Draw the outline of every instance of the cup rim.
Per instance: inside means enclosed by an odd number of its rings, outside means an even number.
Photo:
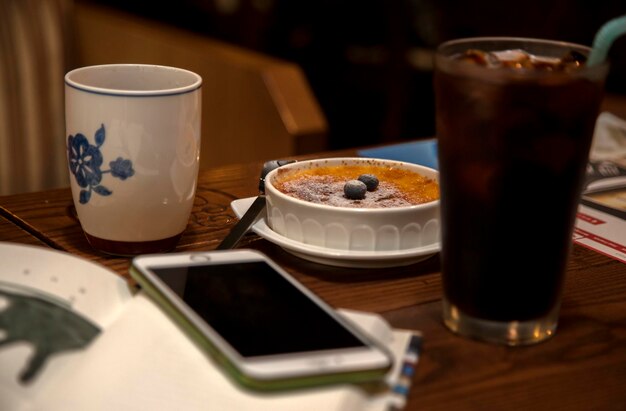
[[[448,58],[450,56],[443,53],[444,49],[456,46],[461,46],[465,44],[472,44],[496,42],[501,43],[518,43],[521,45],[525,43],[532,43],[536,45],[554,46],[566,49],[572,49],[581,52],[588,56],[592,47],[576,43],[557,40],[526,37],[502,36],[482,36],[478,37],[467,37],[448,40],[441,43],[437,46],[434,58],[435,65],[435,69],[440,68],[455,69],[462,70],[467,73],[489,73],[489,76],[494,80],[501,77],[506,78],[544,78],[548,77],[555,78],[571,78],[587,76],[589,75],[602,77],[608,73],[609,65],[608,59],[599,64],[592,66],[584,66],[577,70],[568,72],[520,69],[518,70],[494,70],[490,68],[481,66],[468,65],[456,60]]]
[[[67,86],[78,90],[96,94],[116,96],[139,97],[154,97],[184,94],[189,93],[201,88],[202,84],[202,79],[200,75],[189,70],[181,68],[161,65],[125,63],[123,64],[108,64],[85,66],[74,69],[66,73],[64,79]],[[132,70],[130,71],[142,70],[166,72],[180,76],[180,80],[182,85],[174,87],[155,87],[143,90],[125,89],[86,84],[86,82],[76,78],[86,73],[98,71],[118,71],[120,70]]]
[[[590,51],[591,47],[577,43],[557,40],[537,38],[527,37],[503,36],[478,36],[474,37],[466,37],[453,39],[442,42],[437,47],[437,51],[443,48],[451,45],[472,42],[518,42],[522,43],[525,42],[568,47]]]

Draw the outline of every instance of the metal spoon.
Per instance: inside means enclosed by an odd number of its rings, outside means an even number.
[[[270,160],[272,161],[265,162],[260,176],[259,187],[259,191],[260,193],[246,212],[241,218],[237,224],[233,227],[229,233],[216,248],[218,250],[230,249],[234,248],[245,234],[256,221],[261,212],[264,210],[266,204],[265,191],[265,178],[269,172],[281,166],[295,162],[295,160]]]

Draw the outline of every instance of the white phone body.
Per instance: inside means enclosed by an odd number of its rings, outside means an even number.
[[[263,389],[277,389],[335,382],[357,382],[381,379],[392,365],[392,357],[386,349],[377,344],[262,253],[252,250],[238,249],[234,250],[138,256],[132,261],[131,274],[149,295],[153,296],[196,341],[225,366],[237,380],[252,388]]]

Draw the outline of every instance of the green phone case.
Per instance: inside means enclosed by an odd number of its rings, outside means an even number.
[[[131,266],[130,271],[131,277],[136,280],[149,297],[153,299],[192,340],[202,350],[214,359],[230,377],[246,388],[261,391],[269,391],[293,389],[340,383],[369,383],[381,380],[389,369],[373,370],[326,374],[324,375],[268,380],[259,380],[246,375],[229,360],[184,314],[143,275],[139,269]]]

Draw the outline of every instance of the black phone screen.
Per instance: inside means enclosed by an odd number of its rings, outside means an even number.
[[[365,344],[313,302],[265,262],[244,262],[240,263],[219,263],[196,266],[159,268],[151,270],[244,357],[249,357],[364,346]]]

